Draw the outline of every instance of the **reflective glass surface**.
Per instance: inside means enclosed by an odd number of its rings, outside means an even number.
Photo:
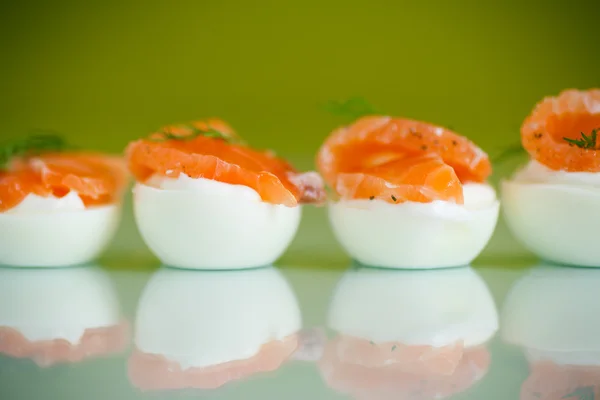
[[[327,399],[344,398],[367,399],[594,399],[600,389],[600,292],[596,290],[600,277],[600,270],[538,264],[516,268],[494,265],[423,271],[371,269],[348,265],[348,269],[302,268],[285,265],[238,271],[194,271],[166,268],[148,269],[118,265],[107,267],[93,265],[62,269],[0,268],[0,391],[2,399],[167,399],[185,397],[271,399]]]

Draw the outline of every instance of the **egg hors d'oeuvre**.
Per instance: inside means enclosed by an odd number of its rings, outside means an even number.
[[[269,265],[282,255],[295,235],[301,216],[301,204],[322,201],[324,194],[320,177],[315,173],[299,173],[288,163],[271,152],[255,150],[243,144],[230,127],[220,120],[208,120],[182,125],[167,127],[145,139],[132,142],[127,149],[128,165],[137,181],[134,191],[135,216],[140,231],[148,246],[164,264],[185,268],[212,269],[234,269]]]
[[[526,119],[521,128],[521,140],[531,159],[525,167],[516,173],[512,179],[503,183],[502,198],[506,220],[513,233],[529,249],[545,260],[565,264],[583,266],[600,266],[600,248],[595,241],[600,225],[600,142],[596,142],[600,129],[600,88],[585,91],[567,90],[556,96],[543,99]]]
[[[277,370],[298,348],[298,332],[301,328],[301,318],[298,303],[288,283],[278,270],[272,267],[267,268],[238,271],[190,271],[164,268],[155,273],[145,288],[139,302],[135,326],[135,349],[129,361],[129,376],[133,385],[143,390],[193,389],[215,389],[229,382],[263,372]]]
[[[499,206],[494,189],[485,183],[491,172],[491,165],[486,154],[468,139],[445,128],[418,121],[382,116],[362,117],[350,126],[338,128],[327,139],[318,153],[317,164],[324,179],[340,198],[330,203],[329,214],[335,235],[348,253],[361,264],[392,268],[431,268],[468,265],[483,249],[492,235],[497,219]]]
[[[66,266],[86,263],[96,257],[107,246],[119,223],[121,197],[127,181],[125,164],[117,157],[68,149],[61,138],[53,135],[36,135],[6,145],[0,163],[0,264],[15,266]]]
[[[122,319],[117,295],[112,282],[105,272],[93,265],[66,269],[34,269],[0,268],[0,353],[15,358],[26,358],[34,360],[38,365],[46,367],[59,363],[75,363],[85,359],[103,356],[123,351],[128,341],[128,324]]]
[[[600,292],[598,288],[600,281],[600,270],[562,267],[552,265],[535,268],[515,283],[506,298],[501,317],[501,336],[505,341],[522,347],[530,366],[530,374],[521,387],[521,400],[595,399],[600,396],[600,314]]]
[[[328,312],[328,327],[335,331],[337,336],[326,344],[323,356],[319,363],[322,376],[330,387],[358,398],[396,399],[429,398],[443,398],[468,389],[486,374],[491,359],[485,345],[498,329],[498,317],[494,302],[486,285],[473,269],[465,267],[440,271],[398,271],[363,268],[346,272],[336,288]]]

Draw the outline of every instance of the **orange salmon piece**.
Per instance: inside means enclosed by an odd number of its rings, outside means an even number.
[[[600,136],[600,89],[592,89],[585,91],[581,91],[570,89],[562,92],[556,97],[547,97],[537,104],[532,112],[525,120],[521,128],[521,137],[523,145],[533,159],[554,170],[563,170],[571,172],[600,172],[600,139],[593,148],[580,148],[564,139],[581,139],[581,134],[591,135],[592,130],[597,130]]]
[[[486,153],[468,139],[442,127],[418,121],[384,116],[371,116],[361,118],[349,127],[339,128],[332,133],[322,146],[317,157],[317,165],[327,183],[333,187],[339,173],[360,173],[367,169],[407,157],[432,153],[439,155],[444,162],[454,169],[461,183],[470,182],[484,182],[491,173],[491,164]]]
[[[124,162],[118,157],[89,153],[50,153],[32,157],[13,159],[7,170],[0,171],[0,212],[5,211],[19,204],[27,195],[31,193],[41,196],[51,196],[62,197],[72,190],[77,192],[86,206],[110,204],[119,201],[123,190],[127,183],[127,174]]]
[[[313,177],[298,173],[290,164],[269,152],[255,150],[244,145],[219,138],[201,135],[181,140],[155,140],[161,136],[159,132],[148,139],[139,140],[130,144],[126,150],[129,169],[138,181],[144,182],[156,174],[177,179],[182,172],[192,178],[204,178],[226,183],[247,186],[257,191],[263,201],[275,204],[281,204],[292,207],[302,202],[318,202],[324,199],[324,191],[320,182]],[[225,123],[219,120],[191,123],[194,127],[201,130],[209,128],[216,129],[224,129],[226,139],[237,137]],[[189,124],[162,129],[183,137],[194,133]]]
[[[437,200],[450,201],[460,204],[464,204],[462,185],[454,170],[444,162],[437,154],[430,154],[410,156],[385,163],[381,165],[365,169],[359,173],[341,173],[337,175],[334,188],[342,198],[361,199],[380,199],[390,203],[400,203],[408,201],[427,203]]]

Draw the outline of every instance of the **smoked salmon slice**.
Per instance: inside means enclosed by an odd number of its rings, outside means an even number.
[[[564,170],[570,172],[600,172],[600,141],[595,140],[600,131],[600,89],[592,89],[585,91],[570,89],[562,92],[556,97],[546,97],[538,104],[524,122],[521,128],[521,135],[523,147],[527,150],[531,157],[553,170]]]
[[[124,162],[118,157],[92,153],[78,152],[55,152],[26,157],[15,157],[8,165],[6,169],[0,170],[0,212],[13,208],[21,202],[27,195],[31,193],[41,196],[51,196],[62,197],[71,191],[77,192],[86,206],[111,204],[119,201],[127,181],[127,173]]]
[[[425,155],[410,156],[389,162],[375,167],[367,168],[362,173],[340,173],[337,178],[335,189],[342,198],[365,199],[379,199],[392,203],[399,203],[407,201],[424,202],[430,202],[434,200],[452,201],[458,204],[464,204],[462,186],[452,167],[448,166],[438,155],[430,153]]]
[[[427,202],[438,200],[453,201],[459,204],[463,204],[462,184],[468,182],[485,182],[491,173],[491,164],[486,153],[469,140],[445,128],[419,121],[383,116],[369,116],[361,118],[349,127],[343,127],[334,131],[322,146],[317,156],[317,164],[326,182],[343,198],[380,198],[393,203],[406,201]]]
[[[300,174],[289,163],[269,152],[252,149],[241,142],[232,129],[223,121],[212,119],[205,121],[193,122],[189,124],[167,127],[145,139],[139,140],[130,144],[126,151],[129,169],[138,181],[145,182],[155,175],[177,178],[182,172],[192,178],[204,178],[231,184],[245,185],[256,190],[263,201],[274,204],[281,204],[292,207],[300,203],[321,202],[324,197],[324,191],[319,177],[314,173]]]

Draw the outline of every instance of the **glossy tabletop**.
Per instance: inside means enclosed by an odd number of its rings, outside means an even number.
[[[2,308],[17,307],[28,319],[30,332],[54,328],[57,335],[65,334],[71,324],[69,317],[101,312],[116,307],[129,328],[121,333],[126,343],[105,345],[101,352],[66,361],[50,351],[40,351],[0,357],[0,391],[5,399],[169,399],[184,396],[231,399],[307,398],[420,399],[451,395],[466,399],[558,399],[571,393],[599,390],[599,361],[598,310],[600,303],[596,288],[600,278],[600,271],[550,266],[511,270],[498,265],[433,271],[415,271],[299,269],[283,265],[280,269],[212,272],[195,272],[162,269],[149,272],[101,269],[93,266],[57,271],[12,269],[1,269],[3,289],[0,293]],[[419,373],[409,370],[390,372],[375,367],[365,376],[325,357],[327,347],[340,335],[328,323],[328,315],[343,326],[385,336],[396,324],[405,323],[415,327],[412,332],[400,329],[413,342],[436,340],[436,335],[450,335],[448,325],[457,328],[457,339],[490,334],[492,338],[481,346],[490,358],[467,376],[454,369],[441,375],[432,364]],[[275,371],[254,373],[251,365],[249,374],[238,381],[234,378],[217,389],[174,388],[178,385],[195,387],[195,380],[181,381],[168,375],[182,372],[166,368],[156,373],[135,365],[136,340],[154,341],[154,347],[186,360],[203,359],[208,354],[244,352],[245,336],[256,334],[254,325],[262,325],[261,317],[269,319],[269,327],[275,330],[298,313],[302,318],[298,349]],[[244,315],[238,314],[239,302],[256,302],[242,296],[263,291],[266,301]],[[498,310],[500,330],[494,335],[494,309],[476,310],[489,295]],[[390,284],[402,280],[419,288],[399,296]],[[39,279],[63,285],[60,294],[39,287]],[[218,336],[199,335],[197,341],[186,337],[186,329],[196,332],[209,331]],[[441,314],[429,303],[449,303]],[[374,297],[372,301],[353,298],[352,294],[365,296],[364,290]],[[0,335],[0,347],[5,352],[8,335]],[[275,304],[278,311],[263,311]],[[202,339],[210,343],[209,348],[203,348]],[[465,348],[459,357],[469,357]],[[228,281],[237,289],[228,290]],[[147,339],[153,333],[161,337]],[[398,300],[415,304],[393,303]],[[206,313],[207,306],[216,312]],[[49,278],[49,273],[60,275]]]
[[[0,267],[0,399],[173,399],[183,397],[234,399],[435,399],[593,399],[600,388],[600,295],[596,289],[600,280],[600,270],[544,265],[522,250],[501,225],[491,244],[473,266],[423,271],[364,268],[352,264],[340,250],[328,230],[323,209],[307,210],[298,238],[277,266],[237,271],[193,271],[161,267],[143,245],[128,214],[110,251],[95,265],[50,270]]]

